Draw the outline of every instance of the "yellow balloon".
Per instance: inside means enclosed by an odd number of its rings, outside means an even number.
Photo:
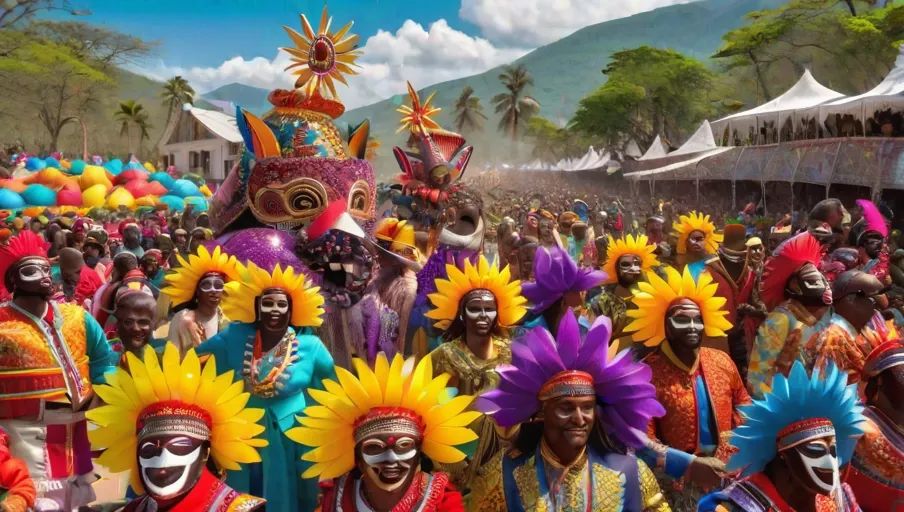
[[[84,207],[89,208],[99,207],[104,205],[106,197],[107,189],[104,185],[98,184],[99,185],[94,185],[82,191],[82,201]]]
[[[199,190],[205,196],[203,197],[208,197],[208,198],[212,196],[212,193],[206,184],[201,186]]]
[[[106,190],[108,190],[113,186],[109,178],[106,169],[98,166],[86,166],[82,174],[79,179],[80,186],[83,191],[97,185],[104,185]]]
[[[115,210],[122,206],[123,206],[131,210],[135,209],[136,205],[135,199],[131,193],[123,187],[116,187],[107,198],[106,204],[108,208]]]
[[[154,165],[150,162],[145,162],[143,165],[146,170],[151,173],[156,172],[156,169]]]
[[[47,168],[37,173],[36,180],[37,183],[44,185],[52,189],[58,189],[64,184],[66,177],[61,171],[55,168]]]
[[[136,205],[140,207],[141,206],[146,206],[155,207],[159,204],[159,200],[157,196],[150,195],[146,195],[136,200]]]

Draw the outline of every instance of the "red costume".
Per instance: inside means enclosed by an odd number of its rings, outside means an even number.
[[[407,512],[411,511],[434,512],[456,512],[464,510],[461,494],[455,488],[449,481],[448,475],[441,473],[431,475],[423,472],[417,474],[405,495],[397,505],[393,508],[391,512]],[[358,484],[359,480],[347,474],[339,478],[328,482],[320,483],[323,490],[320,512],[364,512],[369,509],[358,508],[359,495],[361,491]]]
[[[168,512],[248,512],[260,509],[266,502],[262,499],[237,492],[218,479],[206,469],[204,469],[198,482],[185,497]],[[157,506],[152,497],[144,495],[128,503],[122,511],[127,512],[157,511]]]

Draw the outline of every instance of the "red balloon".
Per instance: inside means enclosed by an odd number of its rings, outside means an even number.
[[[57,205],[61,206],[65,205],[74,206],[82,206],[82,195],[77,185],[75,190],[62,189],[57,194]]]
[[[150,185],[147,181],[139,180],[132,180],[127,182],[123,186],[126,190],[130,192],[135,199],[139,198],[149,194]]]
[[[147,172],[142,170],[134,169],[129,169],[122,172],[117,176],[115,177],[114,184],[126,184],[132,181],[138,180],[141,181],[147,181],[149,176]]]
[[[148,182],[147,192],[144,194],[148,195],[163,196],[168,194],[168,189],[158,181]]]

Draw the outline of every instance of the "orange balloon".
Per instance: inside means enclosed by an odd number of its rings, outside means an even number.
[[[27,185],[23,179],[9,179],[0,181],[0,186],[21,194],[27,187]]]

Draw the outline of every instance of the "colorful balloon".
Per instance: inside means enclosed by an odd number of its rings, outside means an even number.
[[[69,170],[70,173],[74,175],[81,175],[87,165],[83,160],[77,159],[72,161]]]
[[[53,189],[58,189],[62,186],[66,179],[66,177],[57,167],[48,167],[43,170],[39,171],[36,176],[36,183],[41,184]]]
[[[83,201],[81,190],[77,188],[74,190],[63,189],[58,192],[56,200],[57,204],[61,206],[67,205],[70,206],[81,206]]]
[[[39,206],[56,206],[56,192],[53,190],[41,184],[31,184],[21,194],[22,197],[28,205]]]
[[[53,157],[49,157],[44,160],[45,166],[47,168],[54,168],[58,169],[61,168],[61,164],[59,160]]]
[[[150,181],[155,181],[160,183],[164,186],[167,191],[172,190],[175,184],[175,179],[167,173],[158,171],[151,174],[149,178]]]
[[[109,209],[116,210],[122,207],[132,210],[136,207],[134,196],[124,187],[116,187],[111,192],[107,198],[106,205]]]
[[[46,163],[42,159],[35,157],[29,157],[26,161],[25,166],[27,170],[33,171],[37,171],[46,168]]]
[[[197,185],[186,179],[180,179],[175,181],[174,185],[170,190],[172,194],[183,198],[192,197],[201,197],[202,195]]]
[[[0,209],[7,210],[22,208],[26,205],[25,201],[18,193],[6,188],[0,188]]]
[[[166,195],[161,197],[160,198],[160,202],[167,205],[170,210],[177,211],[183,211],[185,202],[183,198],[177,196],[171,195]]]
[[[103,206],[106,198],[108,188],[101,184],[96,184],[82,191],[82,204],[84,207],[91,208]]]
[[[96,185],[104,185],[108,191],[112,187],[112,183],[108,177],[107,172],[104,167],[94,166],[86,166],[80,177],[80,185],[83,191]]]

